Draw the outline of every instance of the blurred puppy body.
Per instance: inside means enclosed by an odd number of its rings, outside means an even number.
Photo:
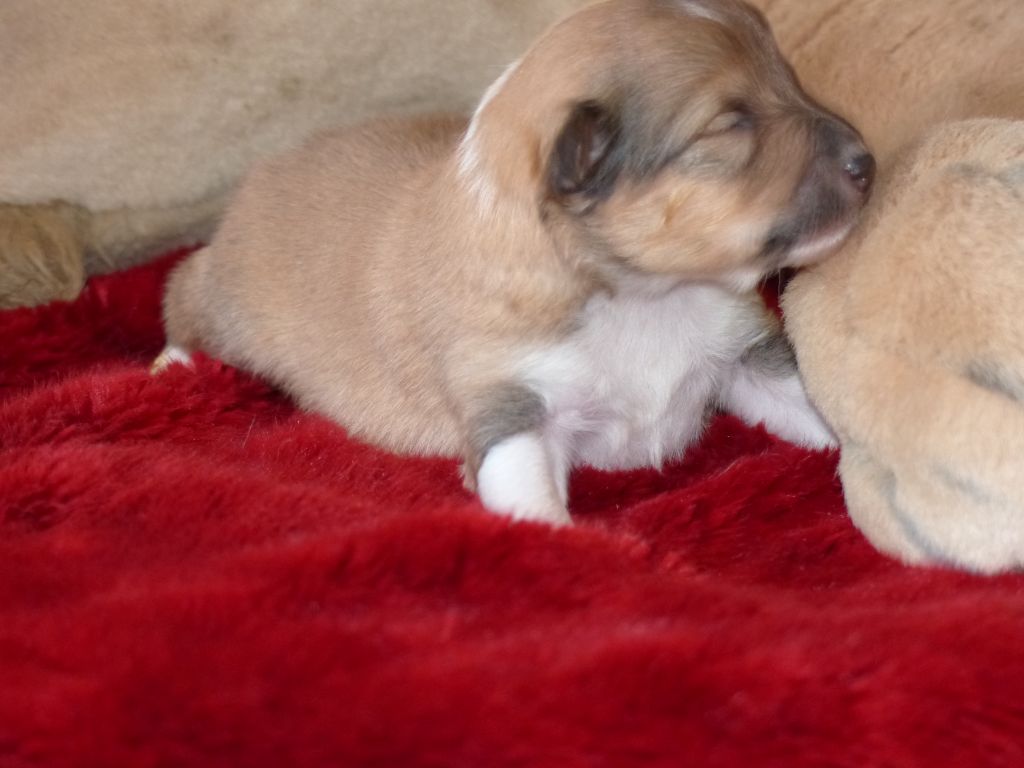
[[[836,257],[796,277],[784,295],[786,320],[810,395],[835,430],[843,448],[839,470],[851,519],[877,548],[908,563],[994,572],[1024,567],[1024,334],[1019,308],[1024,297],[1024,81],[1024,6],[1017,0],[819,0],[753,0],[764,8],[809,91],[844,93],[844,108],[867,138],[885,170],[853,240]]]
[[[806,399],[789,346],[752,289],[766,273],[819,260],[846,238],[867,196],[874,164],[855,129],[808,98],[793,78],[760,14],[736,0],[613,0],[584,9],[553,28],[490,88],[470,122],[448,117],[376,122],[329,135],[257,169],[243,185],[212,245],[192,256],[172,275],[164,305],[168,341],[183,354],[199,348],[269,378],[310,409],[326,414],[357,436],[395,451],[462,456],[467,480],[490,510],[517,518],[566,523],[567,473],[577,463],[606,468],[654,466],[679,455],[699,435],[709,410],[721,406],[790,440],[819,448],[833,437]]]

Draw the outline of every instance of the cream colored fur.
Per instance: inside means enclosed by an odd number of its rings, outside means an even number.
[[[988,573],[1024,566],[1024,319],[1024,121],[1024,6],[1017,0],[871,0],[807,3],[802,0],[761,0],[809,91],[840,99],[881,160],[880,182],[858,234],[837,257],[797,277],[784,297],[787,322],[809,392],[839,436],[842,447],[840,471],[851,517],[877,547],[909,563],[950,565]]]
[[[916,142],[929,128],[947,121],[976,117],[1020,117],[1024,90],[1024,5],[1017,0],[752,0],[768,15],[783,51],[792,62],[806,88],[825,103],[838,104],[857,125],[883,168],[889,168],[909,143]]]
[[[357,121],[378,113],[469,108],[483,90],[539,31],[586,0],[352,0],[337,2],[267,0],[182,2],[171,0],[3,0],[0,9],[0,165],[0,215],[0,307],[73,297],[85,274],[122,267],[168,247],[208,237],[232,187],[255,159],[297,144],[324,126]],[[75,223],[51,215],[54,200],[77,208]]]

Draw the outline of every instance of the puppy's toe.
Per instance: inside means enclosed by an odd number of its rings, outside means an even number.
[[[172,345],[168,345],[152,363],[149,370],[150,374],[155,376],[163,372],[172,365],[177,364],[191,367],[193,363],[192,355],[185,349]]]

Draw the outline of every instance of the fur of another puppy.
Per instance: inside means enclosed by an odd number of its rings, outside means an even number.
[[[0,205],[0,271],[3,275],[0,285],[0,310],[56,300],[72,300],[78,295],[85,281],[85,271],[81,256],[88,227],[88,213],[76,206],[57,202],[33,207]]]
[[[33,305],[75,297],[84,277],[127,268],[179,246],[207,241],[242,175],[258,160],[294,147],[326,127],[357,122],[386,113],[469,109],[490,80],[543,29],[587,0],[349,0],[340,3],[317,0],[207,0],[189,4],[174,0],[97,0],[83,4],[55,0],[5,0],[0,3],[0,90],[5,100],[0,125],[0,308]],[[74,212],[74,221],[53,213],[55,205]]]
[[[612,0],[585,9],[552,28],[490,88],[470,122],[449,117],[379,121],[328,135],[255,171],[243,185],[213,243],[184,262],[171,277],[164,305],[170,355],[200,348],[278,383],[304,406],[333,418],[354,435],[395,451],[463,456],[466,480],[493,512],[557,524],[567,522],[567,473],[577,463],[606,468],[653,466],[680,455],[700,433],[710,409],[721,406],[788,439],[813,447],[831,446],[833,438],[807,400],[791,353],[778,324],[752,289],[769,272],[822,258],[847,236],[863,204],[871,181],[870,158],[854,128],[807,97],[793,77],[760,13],[734,0]]]
[[[110,210],[97,214],[75,205],[60,201],[37,205],[0,205],[0,310],[44,304],[56,300],[70,301],[78,296],[88,276],[108,273],[143,260],[143,253],[131,253],[134,243],[144,241],[160,251],[186,246],[213,234],[214,222],[225,201],[218,198],[175,208]],[[203,225],[197,224],[185,235],[179,227],[182,216],[205,221]]]
[[[810,94],[842,96],[843,113],[857,125],[883,169],[890,168],[933,127],[945,122],[985,117],[1024,118],[1024,8],[1019,0],[808,0],[751,0],[768,16],[783,50]]]
[[[787,326],[792,330],[810,389],[842,440],[841,475],[851,518],[877,548],[908,563],[953,566],[988,573],[1024,567],[1024,332],[1019,311],[1024,295],[1020,264],[1024,251],[1024,121],[976,120],[946,124],[932,131],[881,184],[878,193],[886,205],[873,208],[850,251],[798,279],[786,297]]]
[[[1018,310],[1024,295],[1020,264],[1024,249],[1024,45],[1024,6],[1017,0],[819,0],[755,0],[769,16],[806,87],[815,93],[844,92],[844,108],[868,138],[884,171],[856,236],[833,260],[802,273],[791,283],[782,300],[808,391],[842,441],[840,473],[851,518],[877,548],[908,563],[950,566],[988,573],[1024,567],[1024,424],[1019,396],[1024,369],[1024,338]]]

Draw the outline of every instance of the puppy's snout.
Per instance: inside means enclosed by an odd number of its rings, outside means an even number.
[[[782,263],[786,266],[802,266],[816,261],[834,251],[850,233],[857,217],[867,201],[876,176],[876,162],[856,130],[843,120],[830,116],[819,116],[815,118],[813,140],[814,153],[806,173],[797,188],[790,211],[772,231],[765,248],[769,253],[786,252]]]
[[[868,195],[874,182],[876,171],[876,162],[873,156],[859,143],[850,154],[852,155],[845,163],[843,170],[849,182],[862,195]]]
[[[876,172],[876,162],[859,135],[848,123],[832,115],[816,118],[816,138],[821,172],[828,168],[826,175],[832,175],[833,181],[824,183],[835,184],[838,175],[841,192],[854,204],[863,202],[869,194],[874,183]]]

